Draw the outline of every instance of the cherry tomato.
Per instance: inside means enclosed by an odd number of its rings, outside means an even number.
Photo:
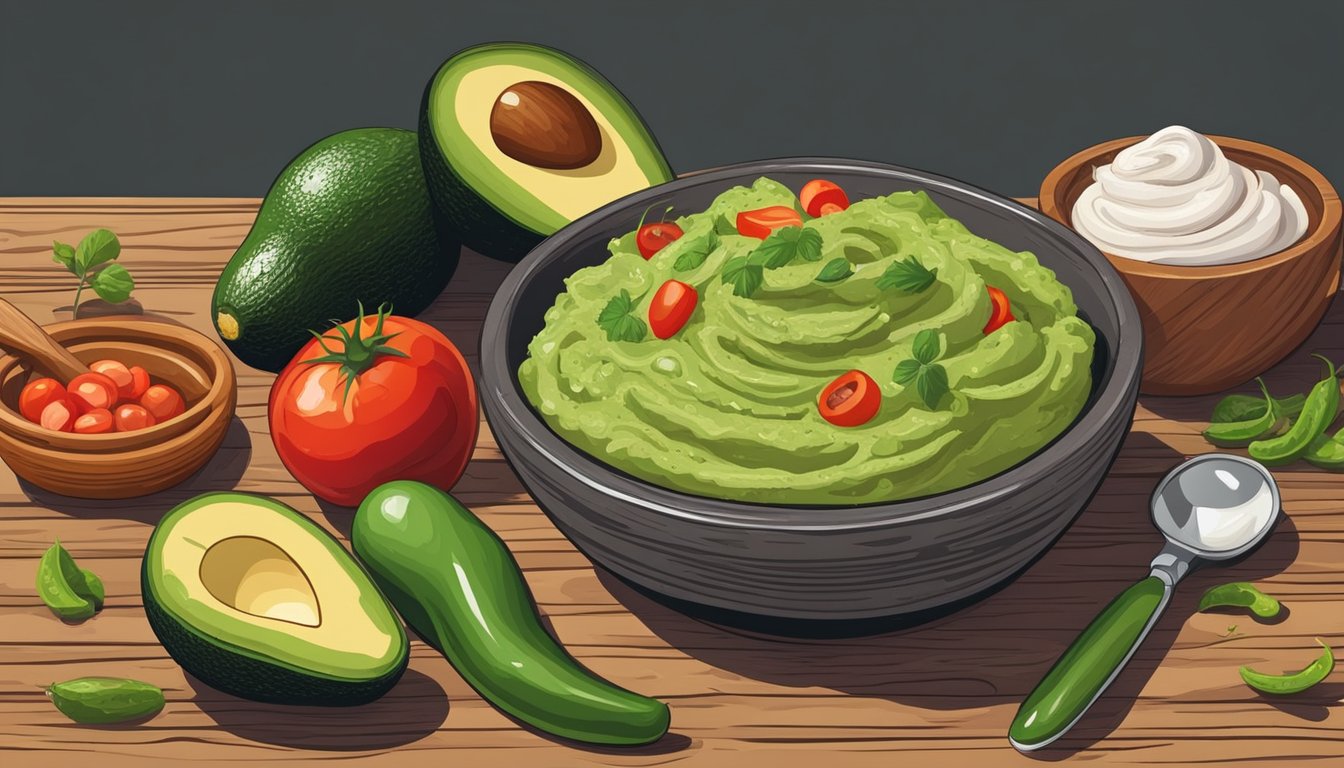
[[[119,401],[125,401],[133,398],[134,378],[128,367],[119,361],[111,360],[99,360],[89,365],[90,370],[104,375],[113,381],[117,388],[117,396]]]
[[[97,408],[88,411],[76,418],[73,425],[73,432],[83,434],[95,434],[111,432],[114,427],[114,419],[112,413],[106,408]]]
[[[881,402],[880,388],[870,376],[860,370],[851,370],[835,379],[822,390],[818,399],[818,408],[823,418],[836,426],[851,427],[862,425],[872,419],[879,410]]]
[[[138,403],[155,419],[155,423],[163,422],[183,413],[185,409],[185,404],[180,394],[170,386],[162,384],[156,384],[148,387]]]
[[[641,256],[647,260],[669,244],[683,236],[684,232],[677,224],[666,222],[654,222],[641,226],[638,230],[636,236],[636,243]]]
[[[1016,319],[1011,312],[1010,302],[1004,292],[994,286],[986,286],[991,301],[992,309],[991,315],[983,330],[984,334],[988,335],[1005,324]]]
[[[822,179],[813,179],[804,185],[800,193],[800,202],[804,210],[812,217],[816,217],[844,210],[849,207],[849,200],[844,190],[832,182]]]
[[[81,413],[96,409],[109,409],[118,401],[118,388],[115,382],[105,375],[95,372],[88,372],[77,376],[68,383],[67,390],[70,398]]]
[[[739,234],[764,240],[773,230],[793,226],[801,227],[803,223],[802,219],[798,212],[789,206],[772,206],[755,210],[742,212],[737,215],[736,224]]]
[[[43,409],[38,422],[41,426],[47,429],[60,432],[71,432],[78,414],[76,406],[68,400],[56,400],[51,402]]]
[[[35,423],[40,423],[43,411],[50,403],[58,401],[66,401],[68,397],[66,390],[59,382],[54,379],[45,377],[32,380],[25,385],[21,392],[19,400],[19,412],[28,420]]]
[[[376,486],[395,479],[417,480],[449,491],[462,475],[475,447],[479,422],[478,400],[473,378],[461,353],[442,333],[421,321],[379,313],[377,319],[360,317],[341,326],[352,338],[348,343],[333,330],[305,345],[276,379],[270,393],[268,412],[271,436],[283,465],[314,495],[337,505],[356,506]]]
[[[132,384],[129,395],[127,399],[138,401],[144,394],[151,384],[151,380],[149,374],[143,367],[137,366],[130,366],[129,371],[132,377]]]
[[[157,423],[155,417],[142,405],[131,403],[126,403],[118,406],[113,414],[116,430],[122,432],[133,431],[147,428]]]
[[[674,335],[687,323],[697,304],[698,294],[693,286],[677,280],[668,280],[661,285],[651,300],[648,313],[650,328],[659,339],[667,339]]]

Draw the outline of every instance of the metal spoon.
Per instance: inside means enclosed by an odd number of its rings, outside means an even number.
[[[1117,676],[1160,617],[1176,585],[1191,570],[1204,563],[1217,565],[1247,553],[1266,538],[1280,515],[1280,492],[1268,469],[1253,460],[1226,454],[1207,454],[1184,462],[1159,481],[1150,502],[1153,523],[1168,541],[1152,563],[1150,575],[1124,591],[1101,612],[1064,653],[1020,707],[1009,729],[1009,740],[1018,751],[1032,751],[1052,743],[1072,727]]]

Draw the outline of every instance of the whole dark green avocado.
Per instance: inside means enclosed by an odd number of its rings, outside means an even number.
[[[356,316],[360,304],[369,309],[389,303],[399,315],[414,315],[427,308],[448,283],[457,265],[459,246],[446,231],[435,228],[432,205],[422,168],[416,132],[392,128],[360,128],[334,134],[308,147],[282,171],[267,193],[251,231],[221,273],[212,299],[212,314],[218,334],[241,361],[260,370],[280,371],[312,336],[310,332]]]

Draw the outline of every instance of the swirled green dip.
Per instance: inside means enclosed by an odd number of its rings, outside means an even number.
[[[705,212],[676,219],[685,234],[647,260],[640,256],[633,232],[611,242],[609,260],[568,277],[518,372],[524,393],[551,428],[568,442],[618,469],[670,489],[715,498],[777,504],[844,505],[906,499],[955,489],[986,479],[1024,460],[1069,427],[1089,396],[1094,332],[1078,315],[1070,291],[1029,252],[1014,252],[971,233],[921,192],[905,192],[854,202],[847,210],[804,221],[822,236],[822,258],[764,270],[764,284],[747,298],[721,279],[725,261],[750,254],[763,241],[735,234],[736,214],[776,204],[799,208],[793,192],[767,178],[726,191]],[[622,288],[636,299],[633,316],[647,322],[650,298],[668,278],[694,285],[700,302],[684,328],[664,341],[647,332],[642,341],[610,341],[596,318]],[[864,370],[882,387],[878,415],[859,427],[837,427],[820,416],[817,396],[827,384],[850,369]],[[938,332],[950,391],[930,408],[912,384],[893,380],[896,364],[911,356],[913,338],[924,328]],[[934,283],[916,293],[877,285],[888,265],[912,257],[937,275]],[[983,331],[992,311],[987,284],[1005,292],[1016,319],[987,335]],[[815,281],[821,267],[836,258],[846,258],[854,272],[836,283]],[[677,271],[679,256],[714,243],[703,264]]]

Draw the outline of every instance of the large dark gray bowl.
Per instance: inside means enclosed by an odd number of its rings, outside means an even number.
[[[494,299],[483,326],[480,396],[492,430],[510,464],[551,519],[587,556],[632,584],[715,618],[786,633],[817,631],[817,627],[877,624],[933,614],[984,595],[1013,578],[1049,547],[1083,510],[1102,481],[1131,423],[1141,368],[1143,335],[1136,307],[1118,275],[1097,250],[1078,235],[1026,206],[954,180],[897,166],[837,159],[801,158],[749,163],[703,172],[628,196],[576,221],[536,247],[507,277]],[[810,178],[823,177],[838,183],[856,200],[903,190],[926,190],[940,206],[974,232],[1016,250],[1030,250],[1072,290],[1081,315],[1097,332],[1093,391],[1081,415],[1059,438],[1019,465],[971,487],[914,500],[850,507],[785,507],[718,500],[672,491],[631,476],[569,445],[549,428],[521,393],[516,372],[567,275],[606,260],[608,240],[632,230],[646,207],[671,203],[680,211],[701,211],[723,190],[767,175],[797,190]]]

